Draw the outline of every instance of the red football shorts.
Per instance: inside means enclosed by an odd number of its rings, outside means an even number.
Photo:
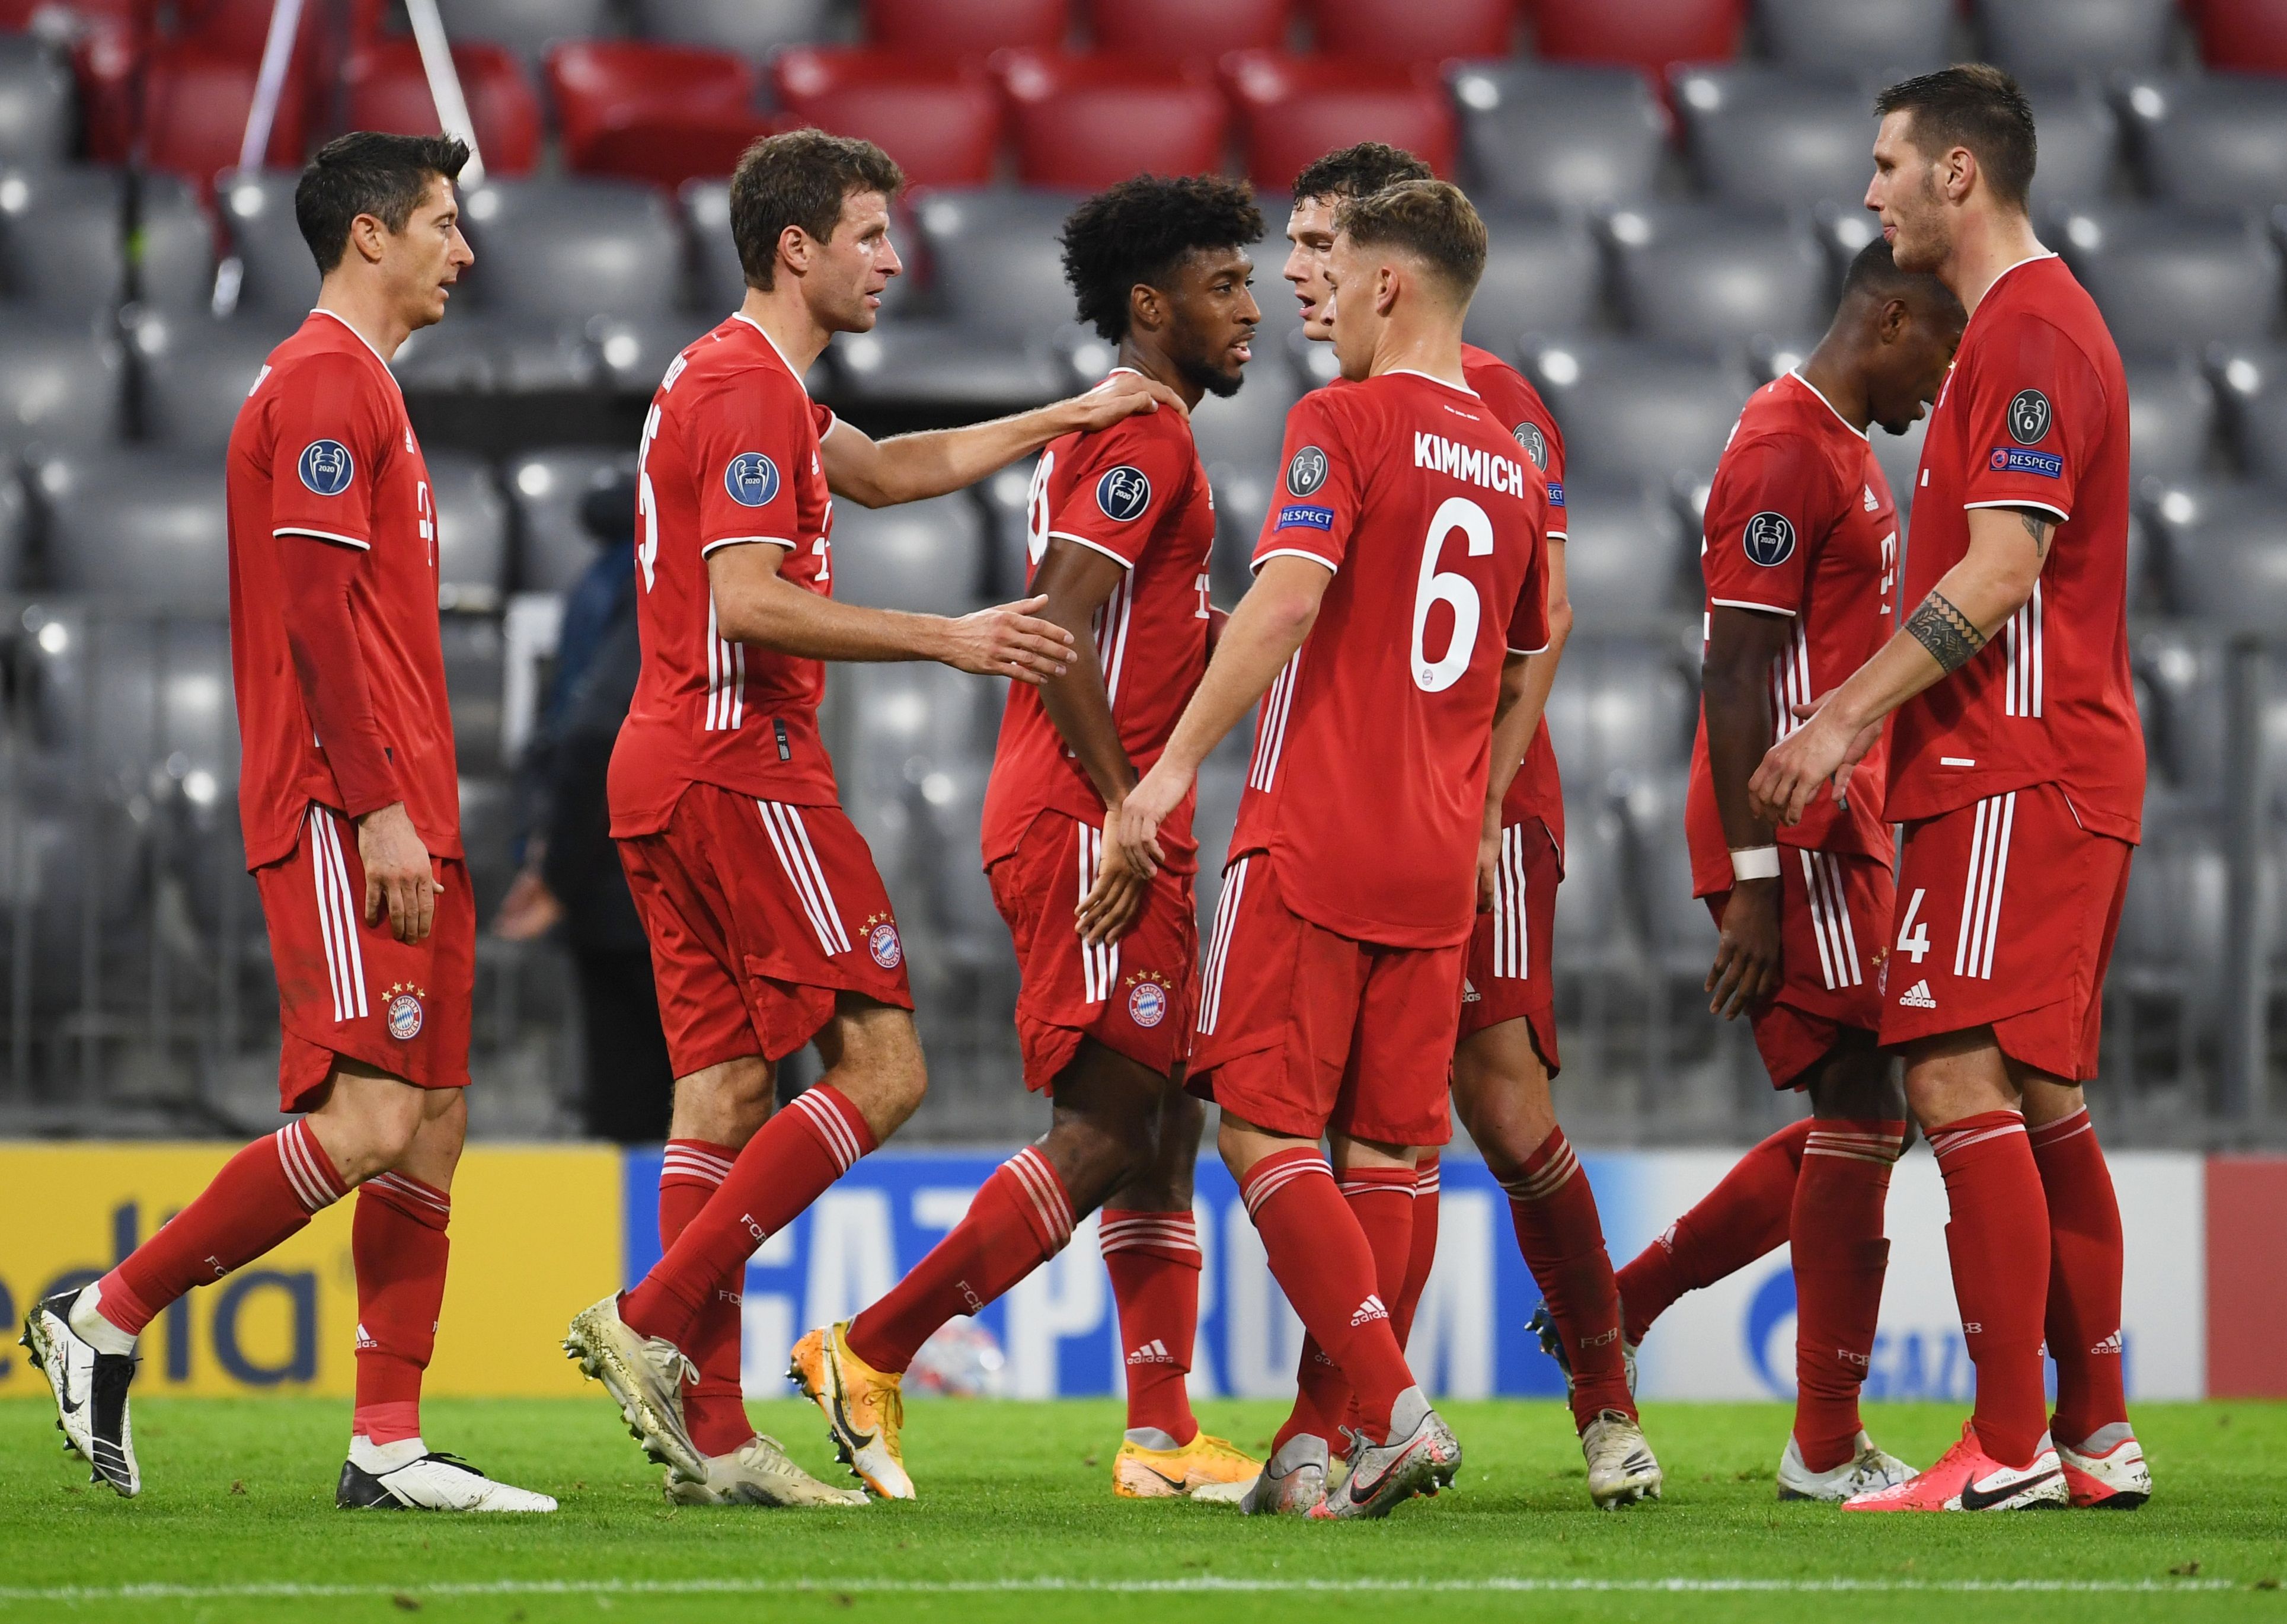
[[[708,784],[687,786],[661,832],[617,840],[634,902],[650,943],[659,1005],[673,1071],[678,1078],[724,1061],[758,1054],[774,1062],[804,1046],[832,1017],[837,993],[849,990],[896,1007],[912,1008],[901,941],[889,900],[866,843],[840,807],[767,803]]]
[[[1014,939],[1023,982],[1015,1013],[1027,1089],[1049,1093],[1087,1037],[1164,1076],[1174,1076],[1188,1058],[1196,989],[1197,927],[1191,877],[1162,868],[1152,880],[1143,909],[1126,934],[1115,942],[1091,947],[1074,928],[1074,910],[1094,886],[1102,854],[1102,829],[1060,812],[1046,811],[1035,817],[1014,852],[986,871],[994,901]]]
[[[1783,847],[1778,851],[1782,886],[1780,911],[1782,987],[1748,1013],[1756,1044],[1774,1086],[1783,1090],[1807,1087],[1811,1069],[1853,1029],[1874,1035],[1881,1026],[1880,973],[1895,895],[1891,865],[1881,858]],[[1730,892],[1711,894],[1705,901],[1720,926]]]
[[[439,882],[431,934],[420,942],[400,942],[392,935],[385,911],[375,926],[364,922],[365,878],[354,827],[344,815],[313,802],[292,855],[255,870],[279,991],[281,1029],[281,1109],[304,1110],[341,1056],[358,1060],[422,1088],[465,1087],[473,997],[475,909],[465,864],[458,859],[431,859]]]
[[[1990,1025],[2004,1054],[2042,1073],[2076,1083],[2095,1076],[2101,1031],[2102,985],[2125,902],[2132,847],[2125,841],[2082,829],[2061,788],[2044,784],[1991,797],[1907,827],[1897,889],[1897,928],[1886,969],[1880,1039],[1887,1045]]]
[[[1562,879],[1562,860],[1554,837],[1542,820],[1533,818],[1503,827],[1492,910],[1478,915],[1468,943],[1459,1026],[1460,1038],[1511,1020],[1525,1020],[1534,1048],[1551,1078],[1560,1068],[1554,1006],[1551,950],[1556,891]]]
[[[1457,988],[1467,958],[1467,942],[1434,949],[1389,948],[1351,939],[1305,920],[1285,906],[1270,857],[1259,850],[1237,859],[1227,870],[1202,977],[1190,1086],[1224,1110],[1263,1130],[1316,1140],[1328,1131],[1393,1145],[1442,1146],[1450,1138],[1447,1080],[1460,1017]]]

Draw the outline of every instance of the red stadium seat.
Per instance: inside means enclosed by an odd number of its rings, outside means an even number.
[[[1542,59],[1637,67],[1658,78],[1674,63],[1728,60],[1737,54],[1745,7],[1745,0],[1523,0],[1524,11],[1533,25],[1535,53]]]
[[[732,53],[687,47],[618,41],[584,40],[557,44],[548,51],[544,67],[569,162],[574,169],[590,169],[589,147],[618,121],[676,114],[753,116],[758,79],[747,60]]]
[[[1222,73],[1240,112],[1247,172],[1258,185],[1284,192],[1304,166],[1331,150],[1363,140],[1381,140],[1418,154],[1441,176],[1452,173],[1456,138],[1451,106],[1433,68],[1348,59],[1288,56],[1253,51],[1234,53],[1222,64]]]
[[[760,114],[745,111],[645,109],[615,117],[587,144],[575,168],[583,173],[648,182],[671,188],[695,178],[716,178],[729,175],[749,144],[773,132],[773,122]]]
[[[1420,0],[1303,0],[1320,51],[1397,62],[1436,61],[1459,57],[1502,57],[1510,54],[1515,18],[1515,0],[1440,0],[1426,4]]]
[[[1008,51],[992,60],[1009,96],[1019,177],[1026,185],[1091,192],[1145,171],[1167,175],[1203,173],[1220,168],[1229,126],[1229,106],[1207,67],[1138,64],[1121,56]]]
[[[179,175],[210,196],[215,175],[237,165],[257,78],[256,66],[233,56],[218,56],[186,46],[154,52],[143,72],[143,128],[147,162],[154,168]],[[304,103],[289,86],[278,108],[265,158],[269,166],[298,168],[305,152]]]
[[[985,185],[993,178],[1002,121],[1001,98],[979,62],[864,49],[804,47],[783,51],[772,61],[772,76],[779,104],[799,123],[873,140],[885,149],[916,185]]]
[[[2200,35],[2202,57],[2211,68],[2287,75],[2287,0],[2187,0],[2186,7]]]
[[[487,169],[491,174],[514,176],[530,173],[539,157],[542,134],[538,99],[514,53],[502,46],[473,41],[453,47],[453,58]],[[350,128],[410,134],[434,134],[439,127],[432,98],[416,45],[408,38],[387,38],[357,51],[348,63],[346,118]]]
[[[1013,47],[1054,49],[1064,45],[1070,23],[1067,0],[867,0],[866,10],[867,43],[884,51],[946,56],[985,56],[997,49]]]
[[[1124,54],[1132,59],[1157,61],[1202,60],[1211,64],[1234,50],[1278,50],[1286,43],[1293,6],[1290,0],[1091,0],[1088,12],[1096,50]]]

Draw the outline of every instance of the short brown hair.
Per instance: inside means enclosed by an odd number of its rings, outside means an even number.
[[[2022,211],[2027,208],[2038,156],[2035,121],[2030,103],[2015,80],[2000,68],[1984,64],[1958,65],[1903,81],[1881,91],[1874,103],[1878,118],[1902,112],[1909,115],[1908,138],[1918,150],[1933,158],[1959,146],[1971,152],[1998,201]]]
[[[1482,219],[1465,194],[1451,183],[1430,179],[1408,181],[1343,202],[1335,212],[1335,229],[1358,244],[1395,246],[1421,260],[1463,304],[1472,296],[1482,275],[1487,254],[1487,233]]]
[[[1402,182],[1431,179],[1435,174],[1428,164],[1413,154],[1381,142],[1365,141],[1326,154],[1302,169],[1294,185],[1293,194],[1296,200],[1323,199],[1335,201],[1363,197]]]
[[[428,193],[433,176],[456,182],[470,155],[468,146],[457,138],[441,135],[425,137],[370,131],[352,131],[325,143],[302,172],[296,187],[295,206],[297,225],[322,274],[330,273],[344,257],[355,217],[372,214],[393,233],[401,232]]]
[[[777,245],[787,226],[798,226],[819,243],[830,240],[847,198],[873,192],[893,197],[905,182],[901,169],[880,147],[866,140],[829,135],[814,129],[802,129],[757,140],[742,154],[730,184],[731,226],[747,284],[765,292],[772,288]]]

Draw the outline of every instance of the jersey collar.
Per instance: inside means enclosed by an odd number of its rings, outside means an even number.
[[[763,337],[808,398],[806,384],[801,371],[794,367],[790,359],[765,328],[742,311],[733,311],[731,319],[741,322],[749,327]]]
[[[321,307],[313,307],[310,313],[314,316],[324,316],[338,323],[356,339],[374,358],[392,381],[393,386],[400,389],[388,362],[367,337],[338,313]]]
[[[1791,369],[1785,375],[1797,381],[1827,408],[1846,429],[1858,438],[1871,444],[1871,437],[1868,431],[1851,425],[1816,387],[1810,384],[1799,369]]]
[[[1392,368],[1381,375],[1409,375],[1423,379],[1441,388],[1459,392],[1473,399],[1482,399],[1478,393],[1463,384],[1456,384],[1418,369],[1407,368]]]

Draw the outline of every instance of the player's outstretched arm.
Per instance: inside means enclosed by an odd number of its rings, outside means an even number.
[[[1805,725],[1772,748],[1754,774],[1749,787],[1756,815],[1775,823],[1796,824],[1822,784],[1832,781],[1838,800],[1846,798],[1849,772],[1878,737],[1880,723],[1901,705],[1967,664],[2031,595],[2046,560],[2057,520],[2052,513],[2030,508],[1993,508],[1970,510],[1968,550],[1909,615],[1901,630],[1841,686],[1816,703]]]
[[[753,643],[801,657],[839,661],[935,660],[973,674],[1005,676],[1035,684],[1065,672],[1072,657],[1072,634],[1035,616],[1046,601],[1037,597],[954,618],[887,611],[843,603],[787,582],[778,573],[786,550],[776,544],[760,542],[718,548],[706,558],[719,634],[724,640]]]
[[[1784,615],[1718,603],[1709,610],[1707,643],[1703,666],[1703,707],[1713,793],[1728,847],[1734,853],[1769,853],[1774,845],[1773,825],[1751,805],[1748,783],[1774,740],[1769,694],[1772,666],[1787,643],[1793,621]],[[1730,1021],[1777,989],[1781,974],[1780,883],[1775,870],[1766,876],[1735,879],[1720,923],[1718,949],[1703,988],[1711,995],[1710,1010]]]
[[[1255,705],[1309,635],[1333,572],[1327,565],[1291,552],[1268,558],[1221,634],[1213,658],[1156,764],[1128,795],[1116,820],[1107,819],[1105,845],[1120,844],[1128,863],[1146,874],[1155,872],[1162,855],[1157,840],[1158,828],[1189,792],[1200,763]]]
[[[913,501],[962,489],[1066,433],[1100,430],[1136,413],[1168,409],[1184,412],[1183,402],[1167,385],[1123,371],[1084,394],[1031,411],[974,425],[903,435],[876,442],[846,422],[838,421],[820,443],[820,457],[831,491],[868,508]]]

